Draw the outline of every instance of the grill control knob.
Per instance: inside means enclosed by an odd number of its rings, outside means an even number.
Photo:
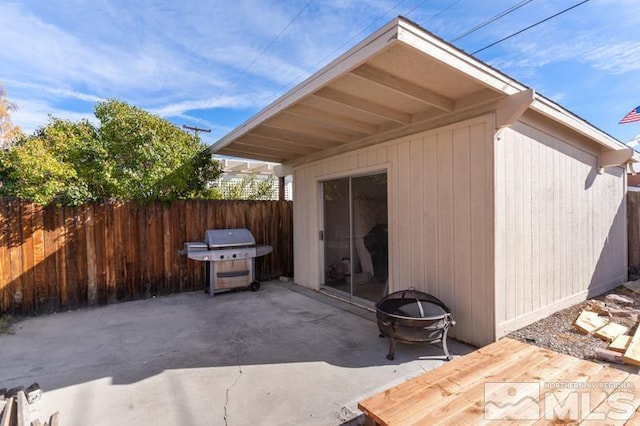
[[[233,254],[232,257],[235,258],[238,256],[235,254]]]
[[[220,259],[224,259],[224,255],[220,255]]]

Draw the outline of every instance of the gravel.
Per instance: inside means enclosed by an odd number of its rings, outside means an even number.
[[[572,325],[583,309],[592,310],[595,304],[602,306],[613,311],[640,311],[640,295],[621,285],[612,291],[555,313],[545,318],[509,334],[508,337],[579,358],[594,360],[594,352],[596,348],[607,348],[609,343],[597,337],[581,333]],[[627,316],[612,315],[611,321],[629,327],[627,334],[633,334],[638,320],[638,314]],[[633,305],[625,305],[606,301],[605,296],[612,293],[627,296],[633,299]],[[592,302],[593,299],[600,302]]]

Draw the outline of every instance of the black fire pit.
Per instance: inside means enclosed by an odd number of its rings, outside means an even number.
[[[393,360],[396,348],[396,341],[407,343],[435,343],[442,342],[443,349],[447,360],[451,359],[447,346],[446,340],[449,327],[455,325],[450,309],[441,301],[432,295],[411,289],[391,293],[376,303],[376,311],[378,327],[380,331],[380,337],[389,337],[390,343],[387,359]]]

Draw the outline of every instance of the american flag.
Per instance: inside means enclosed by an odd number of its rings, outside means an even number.
[[[619,124],[623,124],[633,122],[640,121],[640,105],[629,112],[619,123]]]

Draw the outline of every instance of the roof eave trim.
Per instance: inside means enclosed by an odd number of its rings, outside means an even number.
[[[626,147],[623,143],[610,136],[553,102],[536,94],[536,97],[531,105],[531,109],[539,113],[565,125],[575,131],[587,137],[607,149],[617,151]]]
[[[471,78],[500,93],[510,95],[530,89],[529,88],[499,71],[485,64],[481,61],[433,35],[405,20],[399,20],[398,40],[448,65]]]

